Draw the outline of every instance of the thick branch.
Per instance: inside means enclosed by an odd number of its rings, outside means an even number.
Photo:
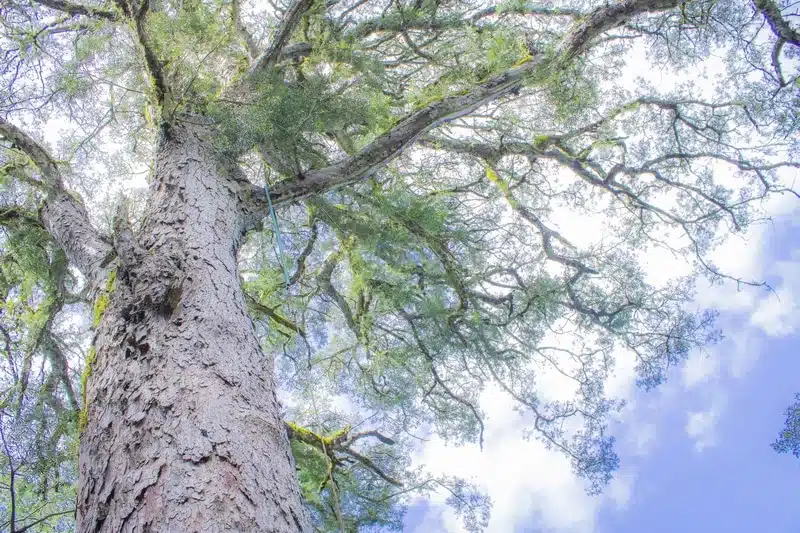
[[[167,93],[167,85],[164,76],[162,65],[149,43],[145,30],[145,21],[149,8],[150,3],[149,0],[144,0],[134,20],[137,38],[143,52],[146,68],[155,93],[157,103],[159,107],[163,106],[165,96]]]
[[[783,18],[780,7],[772,0],[754,0],[753,3],[755,7],[765,18],[774,34],[779,38],[796,46],[800,47],[800,32],[792,28],[788,21]]]
[[[466,115],[485,104],[498,99],[519,87],[526,75],[541,67],[556,68],[587,49],[591,40],[606,31],[619,25],[640,14],[667,9],[677,5],[679,0],[625,0],[625,1],[596,9],[585,18],[575,23],[562,40],[556,62],[551,65],[542,65],[543,57],[537,57],[492,78],[461,95],[448,96],[413,113],[401,120],[391,129],[354,155],[335,165],[308,172],[303,179],[281,182],[273,190],[273,204],[293,201],[365,179],[384,167],[418,139],[420,135],[433,128]],[[253,213],[263,213],[266,200],[264,191],[254,186],[251,197],[254,203],[249,209]]]
[[[332,465],[340,464],[340,460],[336,454],[341,453],[349,456],[389,483],[396,486],[402,486],[402,483],[383,472],[372,460],[352,449],[351,444],[360,437],[373,436],[386,444],[392,445],[396,442],[375,431],[371,431],[357,434],[352,438],[348,438],[350,430],[349,426],[326,437],[307,429],[289,422],[284,423],[288,437],[313,447],[327,456]]]
[[[62,0],[32,0],[37,4],[66,13],[72,16],[85,16],[114,21],[119,19],[118,15],[113,11],[111,11]]]
[[[72,264],[76,266],[84,276],[91,279],[97,272],[112,256],[111,245],[103,239],[91,224],[85,207],[78,197],[64,188],[61,173],[55,161],[39,143],[20,129],[4,119],[0,118],[0,136],[8,140],[27,155],[39,169],[47,187],[47,196],[39,214],[42,223],[58,245],[62,247]]]
[[[10,142],[12,146],[25,153],[38,168],[46,182],[49,186],[60,185],[61,181],[61,174],[54,160],[45,149],[23,131],[3,118],[0,118],[0,137]]]
[[[312,7],[314,0],[297,0],[293,6],[285,12],[283,19],[270,44],[266,50],[254,60],[250,70],[251,73],[262,71],[271,67],[278,61],[294,30],[304,14]]]
[[[583,15],[582,11],[566,8],[525,5],[518,8],[513,8],[502,12],[505,13],[509,12],[523,15],[540,16],[555,17],[560,16],[573,18],[577,18]],[[470,20],[473,24],[483,18],[496,15],[498,10],[498,6],[491,6],[480,11],[471,17]]]
[[[559,49],[562,61],[568,61],[585,51],[593,39],[605,32],[621,25],[638,15],[653,12],[661,11],[676,7],[681,0],[622,0],[624,1],[609,4],[593,11],[584,19],[576,24],[570,29],[562,40]]]
[[[249,60],[252,61],[258,57],[258,52],[256,42],[251,33],[245,27],[241,19],[241,7],[240,0],[232,0],[231,5],[231,14],[234,27],[237,33],[245,45],[248,55]]]
[[[497,15],[498,6],[490,6],[463,18],[439,17],[424,18],[410,17],[406,19],[402,19],[402,12],[397,13],[401,16],[383,16],[358,23],[353,29],[347,32],[348,36],[362,39],[376,33],[388,32],[403,33],[412,30],[436,32],[451,29],[462,28],[475,25],[485,18]],[[566,8],[555,8],[529,5],[504,11],[502,13],[512,13],[524,15],[550,17],[564,17],[577,18],[584,14],[578,10]]]
[[[431,104],[399,121],[392,129],[378,138],[356,154],[335,165],[325,168],[308,172],[303,180],[295,182],[281,182],[273,190],[274,204],[296,200],[340,186],[357,182],[370,176],[399,155],[424,132],[435,127],[466,115],[481,106],[497,99],[511,91],[520,84],[525,75],[531,72],[539,62],[529,61],[524,64],[513,68],[477,86],[464,95],[450,96]]]
[[[245,297],[248,305],[253,308],[253,310],[259,313],[262,313],[270,319],[291,331],[295,332],[303,338],[306,339],[305,330],[295,323],[279,314],[275,309],[263,304],[250,294],[245,291]]]

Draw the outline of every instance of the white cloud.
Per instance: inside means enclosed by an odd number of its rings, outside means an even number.
[[[656,441],[657,431],[656,425],[652,423],[644,423],[633,426],[630,432],[628,440],[632,448],[633,454],[637,456],[643,456],[649,453]]]
[[[726,352],[729,353],[729,371],[731,376],[738,379],[743,378],[746,374],[755,364],[760,355],[760,344],[756,335],[751,331],[744,330],[733,332],[726,343],[729,348]]]
[[[608,497],[618,510],[624,510],[629,506],[633,491],[635,476],[632,472],[626,471],[618,473],[609,485],[607,495]]]
[[[696,350],[690,356],[686,362],[682,370],[682,380],[685,388],[690,389],[710,380],[717,377],[720,369],[718,353],[699,350]]]
[[[722,325],[726,339],[711,352],[715,362],[700,359],[699,355],[692,356],[683,371],[683,382],[688,388],[719,377],[719,362],[724,360],[731,377],[742,378],[753,367],[761,353],[759,337],[763,335],[775,337],[786,336],[800,331],[800,303],[796,300],[800,291],[800,253],[795,252],[790,258],[777,261],[764,260],[778,250],[785,249],[785,243],[779,241],[784,232],[777,228],[781,224],[762,224],[752,228],[746,237],[735,237],[715,251],[712,258],[716,264],[725,265],[731,275],[754,281],[768,280],[775,292],[762,287],[737,286],[733,281],[719,285],[699,284],[696,302],[702,307],[716,309],[724,313],[726,320]],[[789,220],[790,226],[800,213],[797,208],[797,203],[786,196],[772,199],[766,209],[771,215],[773,221]]]
[[[485,442],[483,453],[475,446],[449,446],[437,438],[426,445],[417,460],[433,471],[474,480],[493,500],[492,516],[487,533],[507,533],[515,530],[517,524],[536,522],[543,530],[567,533],[589,533],[593,531],[595,514],[601,500],[585,495],[583,482],[573,475],[569,462],[561,453],[548,450],[538,441],[521,439],[521,432],[526,420],[513,410],[513,403],[505,394],[492,389],[483,395],[484,404],[491,417],[486,421]],[[451,513],[433,505],[416,531],[433,531],[424,527],[437,525],[437,531],[460,532],[460,526]],[[622,499],[622,487],[618,487],[618,498]]]
[[[685,428],[688,437],[694,441],[696,451],[701,452],[716,445],[716,428],[717,424],[726,404],[726,399],[724,395],[718,394],[714,399],[710,407],[706,411],[692,412],[688,413],[688,419]]]
[[[696,303],[703,308],[715,308],[725,313],[726,340],[707,354],[695,352],[674,380],[656,394],[644,397],[634,396],[635,360],[630,354],[617,353],[614,373],[606,384],[606,393],[612,397],[634,400],[641,405],[629,404],[617,418],[619,440],[627,456],[641,457],[650,453],[657,443],[659,411],[684,408],[687,389],[695,389],[702,394],[712,392],[709,406],[686,412],[685,432],[697,451],[708,450],[716,445],[719,422],[726,410],[726,398],[718,382],[724,372],[735,378],[742,378],[758,359],[760,334],[779,335],[800,329],[800,311],[791,295],[800,294],[800,255],[793,261],[766,263],[765,258],[774,247],[777,233],[771,225],[763,224],[751,227],[747,234],[734,236],[712,254],[711,261],[733,276],[754,281],[776,276],[778,297],[759,288],[744,287],[738,291],[735,284],[713,285],[699,281]],[[512,410],[513,405],[506,395],[495,390],[484,394],[482,405],[490,417],[486,424],[484,452],[474,446],[452,447],[437,439],[429,442],[414,461],[434,471],[470,478],[488,492],[494,503],[488,533],[511,533],[523,525],[528,529],[566,533],[592,533],[598,509],[609,504],[619,511],[629,508],[633,500],[636,472],[629,467],[618,473],[602,497],[590,498],[584,492],[584,484],[572,474],[569,463],[563,455],[548,450],[540,443],[520,439],[525,420]],[[601,241],[603,232],[585,229],[603,227],[596,217],[564,209],[548,214],[549,222],[581,250]],[[648,282],[658,284],[687,273],[687,262],[662,249],[642,250]],[[434,499],[416,533],[461,531],[461,526],[450,511],[442,507],[444,496]],[[541,371],[536,378],[544,397],[552,399],[570,395],[572,384]],[[787,195],[764,202],[763,210],[775,218],[797,216],[797,203]],[[738,178],[726,168],[718,171],[732,179]],[[637,67],[630,70],[631,76],[639,76],[643,71]],[[656,83],[668,84],[672,78],[668,75]],[[659,73],[648,72],[651,78]]]

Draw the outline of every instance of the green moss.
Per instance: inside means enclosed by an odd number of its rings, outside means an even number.
[[[536,148],[540,149],[545,147],[549,142],[550,137],[547,135],[537,135],[534,139],[533,146]]]
[[[101,294],[96,299],[93,309],[93,326],[97,328],[104,313],[114,289],[116,277],[116,270],[112,270],[106,282],[106,284]]]
[[[87,392],[88,380],[91,376],[93,372],[93,367],[97,358],[95,346],[92,344],[86,357],[83,371],[81,375],[80,383],[82,399],[82,408],[78,418],[78,428],[81,433],[84,430],[88,422],[88,405]]]
[[[93,311],[93,325],[95,328],[98,326],[107,305],[109,299],[107,294],[102,294],[96,299]]]
[[[512,196],[508,182],[499,177],[492,167],[487,164],[485,167],[487,177],[498,189],[503,195],[503,196],[512,209],[516,209],[520,206],[516,199]]]
[[[292,438],[321,450],[324,448],[329,448],[345,438],[351,429],[349,425],[327,436],[320,435],[306,428],[287,421],[286,424],[292,429]]]

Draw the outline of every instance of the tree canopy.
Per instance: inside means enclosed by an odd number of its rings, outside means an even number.
[[[465,481],[434,476],[411,463],[410,453],[432,433],[454,443],[483,442],[482,392],[494,385],[513,398],[530,423],[526,434],[565,454],[592,494],[603,489],[619,465],[607,421],[621,405],[604,391],[619,353],[635,356],[638,386],[655,388],[690,352],[718,339],[713,311],[693,308],[696,279],[760,286],[762,281],[737,278],[734,265],[714,265],[708,254],[726,238],[763,219],[763,200],[778,194],[799,195],[789,187],[800,166],[798,102],[800,35],[789,0],[623,0],[619,1],[309,0],[267,2],[232,0],[7,0],[0,9],[0,251],[2,258],[0,411],[3,519],[14,531],[67,529],[75,493],[74,460],[93,355],[91,337],[114,285],[113,266],[127,230],[121,218],[138,227],[148,192],[129,184],[152,176],[154,151],[178,128],[200,126],[211,132],[219,159],[251,185],[239,272],[266,357],[274,358],[303,496],[320,531],[401,528],[403,505],[416,494],[442,489],[476,530],[488,519],[488,501]],[[648,276],[648,256],[656,250],[684,259],[687,271],[662,283]],[[555,379],[571,392],[569,399],[550,397],[541,386]],[[633,61],[641,73],[662,71],[663,85],[630,74]]]

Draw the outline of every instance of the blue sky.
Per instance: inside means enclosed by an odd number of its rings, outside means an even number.
[[[490,493],[495,503],[489,533],[526,532],[586,533],[667,532],[800,532],[800,459],[775,453],[770,447],[784,423],[784,411],[800,388],[800,209],[798,200],[784,196],[767,206],[773,221],[752,228],[745,236],[733,238],[715,253],[717,264],[742,277],[768,280],[775,292],[754,288],[738,290],[733,285],[714,287],[703,281],[698,282],[697,305],[718,308],[724,339],[715,346],[692,355],[684,365],[674,370],[667,384],[648,394],[633,388],[630,366],[621,360],[618,379],[609,388],[629,403],[613,426],[621,462],[621,471],[602,496],[591,498],[583,494],[581,482],[573,476],[564,460],[535,442],[525,442],[519,437],[526,420],[510,414],[509,401],[490,391],[483,400],[490,405],[485,451],[470,447],[454,448],[438,441],[427,445],[419,461],[471,479]],[[462,531],[458,520],[436,501],[417,504],[408,515],[406,532]]]
[[[797,356],[800,334],[783,338],[762,340],[763,353],[744,378],[722,377],[716,385],[725,391],[727,399],[725,410],[720,416],[715,429],[715,443],[699,452],[685,430],[687,409],[703,408],[709,387],[701,387],[672,402],[664,402],[664,407],[652,421],[658,426],[658,437],[649,453],[644,458],[622,457],[623,461],[632,463],[637,472],[637,479],[626,509],[603,508],[597,522],[597,531],[622,533],[646,531],[652,533],[679,531],[685,533],[717,531],[734,532],[800,532],[800,460],[790,456],[777,454],[768,446],[784,423],[782,413],[800,386],[800,360]],[[800,243],[800,232],[794,241]],[[538,531],[537,527],[523,530]]]
[[[625,509],[601,509],[596,531],[701,532],[715,531],[738,532],[800,532],[800,460],[788,455],[778,455],[769,446],[785,423],[783,413],[800,387],[800,325],[794,320],[791,334],[788,326],[770,335],[750,323],[753,313],[722,310],[721,325],[727,337],[711,354],[719,362],[707,381],[686,390],[681,376],[674,376],[668,392],[660,392],[656,400],[637,395],[637,402],[653,402],[659,406],[651,411],[657,431],[652,447],[644,457],[636,458],[623,453],[622,460],[631,463],[637,474],[635,487]],[[786,291],[798,298],[797,280],[800,275],[800,219],[796,211],[777,216],[764,233],[757,260],[779,295],[761,295],[764,303],[780,301],[790,315],[798,313]],[[687,412],[702,411],[716,400],[722,396],[724,405],[714,425],[711,443],[701,450],[686,432]],[[731,372],[741,332],[746,332],[749,368]],[[786,265],[783,276],[776,274],[776,265]]]

